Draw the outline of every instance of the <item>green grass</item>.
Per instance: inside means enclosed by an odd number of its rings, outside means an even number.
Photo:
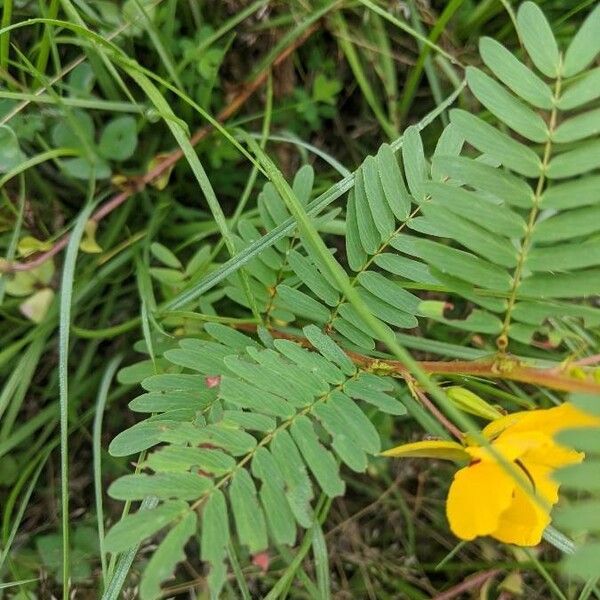
[[[353,187],[356,166],[387,140],[397,149],[407,126],[418,123],[429,155],[452,102],[475,106],[464,90],[464,66],[477,63],[476,44],[480,35],[491,35],[515,50],[519,47],[507,2],[435,1],[427,12],[419,12],[420,2],[406,2],[408,14],[375,0],[242,1],[130,0],[115,3],[60,1],[23,3],[4,0],[0,22],[0,122],[4,127],[0,156],[0,266],[32,259],[22,253],[25,236],[64,246],[47,262],[55,272],[25,271],[26,275],[0,277],[0,598],[86,597],[112,599],[132,597],[150,553],[147,542],[114,556],[104,548],[105,531],[136,506],[123,507],[106,494],[110,482],[133,470],[129,460],[108,455],[109,441],[138,419],[126,403],[138,393],[137,376],[117,369],[149,357],[144,374],[162,372],[162,351],[179,336],[198,336],[204,322],[269,326],[274,323],[260,311],[260,294],[247,274],[269,247],[282,244],[295,229],[316,264],[325,265],[358,314],[377,332],[379,324],[336,260],[346,259],[336,241],[347,231],[340,199]],[[316,504],[317,522],[299,536],[296,547],[269,548],[270,568],[263,574],[239,543],[227,548],[232,575],[224,587],[223,598],[429,598],[460,584],[466,577],[496,567],[502,572],[490,585],[496,598],[502,578],[519,576],[526,598],[600,598],[594,580],[585,585],[567,582],[557,571],[558,552],[549,545],[527,555],[485,540],[459,546],[447,533],[442,501],[452,472],[422,463],[392,464],[376,459],[365,474],[345,473],[349,494],[333,502],[322,495]],[[419,336],[379,332],[390,354],[403,362],[460,427],[472,427],[409,356],[473,359],[491,352],[433,325]],[[294,216],[243,245],[237,233],[239,222],[262,223],[256,196],[269,179]],[[165,585],[165,591],[202,597],[207,577],[198,558],[198,541],[190,540],[188,558]],[[413,400],[413,420],[372,417],[384,438],[418,439],[423,427],[440,431],[436,421]],[[548,398],[542,391],[470,379],[474,389],[510,407],[535,406]],[[541,1],[559,39],[567,38],[589,10],[589,2],[571,2],[567,10],[556,0]],[[287,182],[305,161],[315,166],[314,195],[304,205]],[[160,181],[141,183],[143,177],[171,151],[179,154]],[[88,219],[123,192],[126,198],[100,217],[94,233]],[[242,290],[245,309],[226,295],[232,282]],[[24,303],[51,289],[53,296],[49,305]],[[575,354],[584,335],[575,323],[570,350]],[[261,84],[237,105],[234,101],[259,77]],[[172,259],[159,259],[156,242],[174,253]],[[88,253],[80,241],[99,243],[100,253]],[[316,217],[332,211],[326,226],[316,225]],[[591,332],[586,347],[592,354],[598,338]],[[208,128],[196,146],[189,139],[203,128]],[[156,500],[147,498],[141,509],[154,508]],[[216,116],[234,106],[222,122]]]

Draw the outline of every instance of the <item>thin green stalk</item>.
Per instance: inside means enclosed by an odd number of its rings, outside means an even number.
[[[45,74],[51,46],[53,43],[52,30],[52,26],[48,24],[44,28],[44,33],[40,44],[40,48],[36,64],[36,70],[43,74]],[[57,18],[60,0],[51,0],[45,15],[43,15],[49,19],[53,19]]]
[[[87,206],[82,210],[75,224],[66,252],[61,283],[59,329],[59,361],[58,366],[60,418],[61,490],[61,500],[63,563],[62,571],[63,579],[63,600],[69,600],[70,555],[69,546],[69,484],[68,461],[68,407],[69,403],[68,376],[69,341],[74,279],[76,263],[80,242],[83,236],[85,225],[89,219],[95,205],[93,202],[88,202]],[[90,191],[90,197],[93,189],[93,182]]]
[[[104,543],[105,533],[104,526],[103,493],[101,454],[102,450],[101,445],[102,425],[104,412],[110,387],[114,376],[122,360],[122,355],[118,355],[111,360],[107,366],[103,375],[96,399],[96,409],[93,424],[93,451],[94,483],[96,514],[100,553],[103,586],[105,589],[108,583],[107,558]]]
[[[10,35],[5,35],[0,38],[0,68],[2,71],[6,71],[8,67],[8,63],[10,43]],[[0,27],[5,28],[10,24],[12,16],[13,4],[13,0],[4,0],[2,8],[2,17],[0,23]]]

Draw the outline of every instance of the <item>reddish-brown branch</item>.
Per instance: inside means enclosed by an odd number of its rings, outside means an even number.
[[[495,360],[475,361],[423,361],[417,362],[422,370],[431,375],[469,375],[492,379],[515,381],[561,391],[600,394],[600,382],[595,379],[593,371],[580,368],[572,375],[566,370],[558,370],[554,368],[538,368],[525,365],[518,359],[508,356],[498,356]],[[355,364],[367,370],[401,377],[410,381],[410,374],[404,365],[398,361],[371,357],[350,351],[345,352]],[[273,337],[293,340],[308,348],[313,347],[306,338],[274,330],[269,330]],[[253,332],[257,328],[251,324],[239,324],[237,328]]]
[[[218,122],[223,123],[236,113],[256,91],[264,85],[268,78],[270,71],[282,63],[313,34],[320,24],[315,23],[281,52],[275,59],[252,80],[244,85],[228,104],[219,113],[216,118]],[[96,222],[100,221],[135,194],[167,172],[183,157],[183,151],[179,148],[171,152],[152,169],[143,175],[132,179],[127,188],[113,196],[94,212],[91,219]],[[27,271],[37,267],[57,254],[68,244],[70,233],[65,233],[48,251],[38,254],[28,261],[5,263],[0,264],[0,272],[8,272]],[[207,124],[199,129],[190,139],[190,143],[195,146],[213,130],[213,125]]]
[[[462,441],[464,436],[460,430],[449,421],[437,407],[427,396],[424,392],[417,387],[411,386],[420,401],[436,420],[454,437],[459,441]]]
[[[435,596],[432,600],[451,600],[460,596],[464,593],[480,587],[489,580],[497,576],[501,572],[500,569],[492,569],[474,575],[469,577],[459,584],[449,589],[442,593]]]

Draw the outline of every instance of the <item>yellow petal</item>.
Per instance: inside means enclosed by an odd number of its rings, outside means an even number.
[[[469,446],[465,449],[471,457],[481,460],[492,461],[498,462],[495,453],[499,453],[505,459],[511,462],[520,457],[532,449],[552,443],[550,438],[543,433],[527,431],[510,435],[507,433],[498,437],[491,444],[494,454],[490,448],[482,446]]]
[[[542,432],[549,436],[553,436],[559,431],[566,429],[589,426],[600,425],[600,419],[583,412],[570,403],[564,403],[561,405],[550,409],[527,411],[519,413],[514,413],[514,415],[520,415],[516,421],[505,428],[501,435],[506,435],[521,432],[529,431]]]
[[[534,411],[520,411],[518,412],[508,414],[491,422],[482,430],[482,434],[489,439],[495,439],[505,430],[515,425],[526,416]]]
[[[500,541],[521,546],[534,546],[540,543],[544,530],[550,522],[549,512],[540,507],[527,492],[519,488],[515,488],[511,505],[501,514],[497,529],[490,535]]]
[[[541,445],[530,449],[523,453],[522,458],[523,463],[530,467],[536,466],[549,468],[553,470],[560,467],[578,463],[582,461],[584,457],[584,453],[573,450],[560,445],[554,442],[550,439],[547,444]]]
[[[451,530],[458,537],[465,540],[471,540],[478,536],[490,535],[498,529],[501,514],[510,506],[515,488],[515,483],[504,471],[501,466],[493,462],[481,462],[464,468],[456,473],[448,494],[446,510]]]
[[[456,461],[469,461],[469,456],[464,447],[460,444],[456,442],[444,440],[428,440],[419,442],[405,444],[392,448],[381,453],[382,456],[391,457],[400,457],[405,458],[409,457],[426,458],[432,458]]]

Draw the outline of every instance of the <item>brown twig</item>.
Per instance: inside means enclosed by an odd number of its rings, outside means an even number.
[[[270,71],[282,63],[315,32],[320,25],[316,22],[281,52],[274,60],[253,79],[242,87],[229,103],[219,113],[216,118],[218,122],[223,123],[236,113],[256,91],[264,85],[268,78]],[[132,184],[122,191],[114,195],[92,214],[91,220],[97,223],[117,208],[135,194],[141,191],[149,184],[171,169],[183,156],[183,151],[179,148],[170,153],[153,168],[142,176],[131,179]],[[39,254],[28,261],[4,263],[0,263],[0,272],[9,272],[26,271],[36,268],[57,254],[67,246],[70,237],[70,233],[65,233],[53,246],[50,250]],[[190,143],[195,146],[213,130],[213,125],[207,124],[200,128],[190,139]]]
[[[421,389],[414,385],[410,385],[410,389],[412,390],[419,400],[437,421],[454,437],[459,441],[462,441],[464,437],[461,431],[446,418],[443,414]]]
[[[481,572],[464,580],[464,581],[440,594],[436,595],[432,600],[451,600],[472,589],[480,587],[489,580],[497,576],[502,571],[499,569],[493,569]]]
[[[592,370],[582,370],[574,376],[567,371],[558,371],[554,368],[540,368],[524,365],[519,359],[508,356],[499,356],[494,359],[482,361],[422,361],[418,362],[421,369],[430,375],[469,375],[491,379],[507,380],[539,386],[560,391],[600,394],[600,381],[595,380]],[[410,373],[400,361],[386,359],[374,358],[350,351],[345,351],[349,358],[356,364],[367,370],[401,377],[407,380],[411,380]],[[305,338],[276,330],[269,330],[272,336],[278,338],[290,339],[308,348],[312,348],[310,342]],[[252,324],[238,324],[237,328],[252,332],[256,331],[256,326]]]

